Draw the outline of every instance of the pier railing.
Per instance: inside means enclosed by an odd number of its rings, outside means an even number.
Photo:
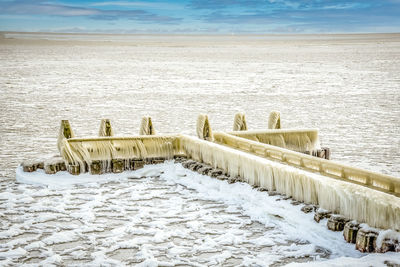
[[[235,136],[221,132],[214,132],[214,141],[221,144],[250,153],[261,157],[273,159],[282,162],[314,172],[318,172],[324,175],[334,178],[359,184],[399,196],[400,196],[400,179],[395,177],[366,170],[350,166],[337,162],[315,157],[283,148],[262,143]]]
[[[228,134],[263,143],[280,147],[292,150],[299,152],[311,152],[316,150],[320,148],[319,138],[318,133],[318,129],[269,129],[267,130],[256,130],[236,131],[228,132]]]
[[[177,135],[142,135],[141,136],[115,137],[74,138],[62,139],[60,143],[60,154],[66,162],[67,169],[72,173],[76,174],[89,171],[94,174],[106,172],[114,168],[114,172],[120,172],[127,169],[134,169],[133,164],[142,164],[137,161],[150,161],[158,159],[171,159],[175,156],[180,155],[180,141]]]

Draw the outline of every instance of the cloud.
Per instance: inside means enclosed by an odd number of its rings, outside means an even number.
[[[253,25],[264,25],[268,26],[273,24],[280,25],[292,25],[290,30],[300,31],[302,29],[333,29],[336,27],[339,32],[351,28],[355,29],[373,25],[379,26],[386,25],[393,26],[395,25],[400,26],[400,5],[396,3],[386,2],[373,3],[367,0],[361,3],[354,2],[350,3],[343,1],[335,1],[335,5],[330,1],[305,1],[298,8],[287,7],[287,2],[285,8],[279,5],[275,5],[277,1],[268,3],[272,8],[263,8],[262,6],[250,9],[240,9],[239,10],[227,8],[210,10],[208,14],[202,15],[201,19],[205,22],[209,23],[213,23]],[[243,4],[241,0],[223,0],[235,4]]]
[[[152,13],[145,10],[121,10],[117,9],[113,10],[107,10],[96,8],[92,8],[73,6],[61,4],[51,3],[43,1],[19,0],[15,1],[0,2],[0,14],[13,15],[43,15],[54,16],[77,17],[82,16],[97,20],[113,20],[124,19],[147,22],[177,23],[182,19],[168,16],[163,16]]]
[[[214,34],[219,32],[220,28],[206,28],[208,27],[203,28],[191,27],[165,28],[161,27],[143,28],[144,27],[138,28],[127,28],[129,29],[122,28],[104,29],[100,28],[94,29],[90,29],[83,27],[68,27],[66,28],[42,28],[37,31],[41,32],[64,33],[83,33],[106,34],[150,34],[154,33],[165,34],[189,34],[193,33],[208,34]]]
[[[192,0],[187,6],[194,9],[207,9],[212,10],[219,9],[242,8],[250,8],[276,10],[284,9],[285,10],[300,10],[333,9],[353,9],[361,7],[374,6],[389,4],[399,0],[383,0],[379,1],[371,0],[360,0],[356,1],[346,0],[323,0],[325,1],[317,0],[297,1],[291,0]]]
[[[139,31],[129,28],[138,23],[131,23],[135,21],[142,25],[134,27],[145,28],[156,33],[158,28],[165,32],[213,32],[217,33],[230,32],[257,33],[280,32],[355,32],[376,31],[386,29],[399,32],[400,26],[400,0],[283,0],[182,0],[178,1],[166,0],[147,1],[143,0],[119,0],[115,1],[87,0],[83,2],[76,0],[0,0],[0,17],[3,23],[0,27],[3,30],[20,28],[39,27],[53,19],[59,22],[57,26],[71,28],[77,25],[86,26],[88,30],[96,28],[113,31],[117,26],[119,31],[123,31],[125,26],[126,31]],[[76,21],[76,17],[82,18]],[[78,31],[86,29],[75,29]],[[54,17],[61,17],[61,20]]]
[[[200,9],[221,9],[228,8],[234,6],[239,6],[251,8],[252,7],[259,7],[264,5],[268,3],[270,3],[270,1],[262,0],[192,0],[188,5],[189,8]]]
[[[103,1],[101,2],[97,2],[89,4],[89,6],[98,7],[105,7],[109,6],[118,7],[132,7],[145,9],[148,8],[152,9],[173,10],[182,9],[185,7],[182,5],[174,3],[162,2],[157,2],[135,1]]]

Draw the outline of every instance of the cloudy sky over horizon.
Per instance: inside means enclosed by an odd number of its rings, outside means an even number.
[[[400,0],[358,0],[354,1],[340,0],[305,0],[301,1],[287,0],[194,0],[132,1],[128,0],[106,1],[89,0],[85,1],[67,0],[54,1],[32,0],[0,0],[0,31],[29,31],[115,33],[234,33],[330,33],[363,32],[400,32]]]

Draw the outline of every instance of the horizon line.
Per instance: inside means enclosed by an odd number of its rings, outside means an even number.
[[[124,32],[110,32],[84,31],[80,32],[66,31],[14,31],[0,30],[0,34],[11,34],[15,33],[24,34],[67,34],[71,35],[76,34],[101,35],[178,35],[214,35],[227,36],[244,35],[251,36],[274,35],[369,35],[374,34],[378,35],[391,34],[400,34],[400,31],[396,32],[310,32],[306,33],[302,32],[271,32],[259,33],[237,32],[168,32],[164,33],[158,32],[141,32],[143,33],[135,32],[130,33]]]

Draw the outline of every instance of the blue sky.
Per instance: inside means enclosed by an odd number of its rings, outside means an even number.
[[[0,0],[0,31],[7,31],[81,32],[104,33],[199,33],[222,34],[289,33],[335,33],[358,32],[400,32],[400,0],[359,0],[355,1],[309,0],[298,1],[290,0],[194,0],[132,1],[128,0],[106,1],[89,0],[85,1],[67,0]]]

